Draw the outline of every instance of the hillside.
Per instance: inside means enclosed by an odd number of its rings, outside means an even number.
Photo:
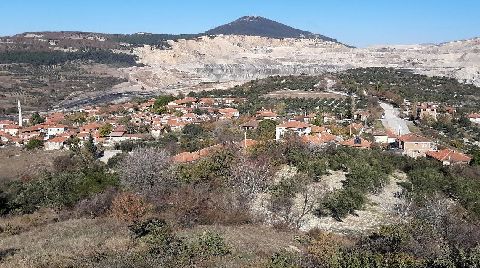
[[[277,75],[315,75],[358,68],[385,67],[410,70],[415,73],[430,76],[444,76],[456,79],[460,82],[480,85],[480,75],[479,38],[441,44],[419,45],[398,45],[352,48],[336,42],[331,38],[296,29],[262,17],[243,17],[235,21],[200,34],[175,35],[146,33],[124,34],[109,34],[73,31],[49,32],[29,32],[8,37],[0,37],[0,62],[2,75],[0,79],[0,115],[14,112],[18,96],[25,103],[27,110],[51,107],[59,102],[61,107],[71,107],[91,103],[95,100],[113,100],[119,97],[131,98],[135,96],[164,93],[173,94],[229,87],[254,79]],[[50,69],[56,64],[61,64],[53,73]],[[26,79],[33,83],[22,84]],[[72,80],[59,78],[69,76]],[[94,71],[100,68],[101,72]]]
[[[227,35],[238,35],[257,36],[273,38],[306,38],[321,39],[325,41],[331,41],[336,42],[336,40],[332,38],[297,29],[275,21],[263,17],[255,16],[244,16],[230,23],[216,27],[205,32],[208,35],[218,35],[222,34]]]

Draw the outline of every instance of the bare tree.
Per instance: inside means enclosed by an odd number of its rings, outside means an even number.
[[[308,185],[304,185],[300,189],[299,193],[298,193],[296,198],[297,208],[294,213],[294,224],[296,228],[300,228],[305,222],[305,217],[309,214],[313,213],[318,206],[320,200],[325,197],[327,188],[324,182],[315,183]]]
[[[269,210],[273,213],[275,225],[282,227],[293,228],[300,229],[305,222],[306,216],[312,213],[318,206],[320,200],[326,196],[326,187],[324,182],[312,183],[311,179],[304,173],[298,173],[291,178],[283,179],[287,182],[280,182],[281,187],[280,191],[276,191],[270,198],[269,203]]]
[[[166,190],[170,186],[171,180],[169,169],[171,165],[171,158],[169,154],[166,150],[154,148],[138,148],[133,151],[119,163],[118,171],[121,182],[126,186],[137,192],[149,192],[153,190],[158,191]]]
[[[264,193],[272,180],[274,174],[270,163],[257,159],[251,159],[243,155],[232,169],[232,174],[230,183],[234,191],[238,196],[240,200],[239,201],[247,202],[253,199],[257,194]]]

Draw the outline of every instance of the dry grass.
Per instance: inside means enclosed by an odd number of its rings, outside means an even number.
[[[88,258],[102,254],[120,254],[127,251],[131,242],[127,227],[123,224],[111,219],[105,218],[97,219],[81,219],[69,220],[62,222],[53,223],[16,235],[5,237],[0,240],[0,252],[13,251],[9,256],[4,257],[2,262],[0,262],[0,267],[72,267],[77,265],[81,259]]]
[[[300,243],[297,238],[303,234],[295,231],[280,231],[269,227],[258,225],[224,226],[210,226],[198,226],[192,229],[180,231],[178,235],[188,238],[200,235],[206,231],[214,232],[219,234],[224,238],[226,243],[231,249],[232,254],[219,260],[217,258],[216,267],[264,267],[265,263],[274,253],[282,250],[295,251],[299,251],[301,247]]]
[[[39,150],[29,151],[16,147],[0,148],[0,183],[23,178],[26,179],[32,178],[38,175],[42,170],[51,170],[53,167],[53,160],[58,156],[67,154],[67,152],[58,150],[50,151]]]
[[[30,230],[33,228],[51,223],[59,220],[59,214],[53,210],[49,209],[42,209],[31,214],[21,215],[19,216],[17,215],[5,217],[0,217],[0,238],[6,237],[6,236],[19,234]]]
[[[1,219],[1,223],[12,222],[23,228],[21,233],[13,234],[4,233],[0,235],[0,268],[7,267],[96,267],[102,264],[103,257],[107,257],[106,268],[110,265],[135,265],[134,260],[135,252],[143,252],[141,246],[132,239],[126,224],[120,222],[110,218],[82,219],[74,219],[58,222],[52,221],[53,216],[48,217],[48,212],[43,212],[42,217],[38,214],[20,216],[7,219]],[[302,235],[295,231],[280,231],[267,227],[259,225],[225,226],[210,226],[200,226],[190,229],[185,229],[178,231],[178,235],[192,241],[204,232],[209,231],[219,233],[225,240],[231,251],[229,255],[212,259],[208,263],[217,267],[263,267],[272,254],[281,250],[298,251],[302,248],[297,236]]]

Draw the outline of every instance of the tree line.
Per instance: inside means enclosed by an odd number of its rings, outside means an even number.
[[[0,52],[0,64],[22,63],[36,65],[55,65],[73,61],[91,61],[104,64],[117,64],[127,66],[132,66],[136,65],[137,56],[131,55],[124,53],[115,53],[109,50],[86,50],[84,51],[69,52],[59,51],[16,51]]]

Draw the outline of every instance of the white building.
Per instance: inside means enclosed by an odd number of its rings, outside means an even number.
[[[480,114],[478,113],[473,113],[468,115],[469,120],[473,123],[480,124]]]
[[[55,137],[46,141],[44,144],[44,149],[47,150],[60,150],[64,148],[68,139],[68,137],[63,137],[63,136],[61,137]]]
[[[295,121],[289,121],[284,123],[277,126],[276,127],[276,140],[280,140],[286,133],[291,132],[295,133],[299,136],[308,135],[311,133],[311,125],[308,124],[303,122]]]
[[[63,125],[52,125],[47,127],[47,135],[48,137],[52,137],[63,133],[67,130],[67,126]]]

